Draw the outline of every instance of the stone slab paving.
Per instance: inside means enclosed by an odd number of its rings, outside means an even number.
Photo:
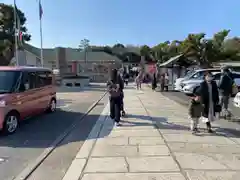
[[[229,134],[225,134],[216,127],[215,132],[212,136],[204,131],[204,125],[199,125],[202,129],[198,136],[192,135],[189,131],[189,121],[187,115],[187,109],[170,100],[159,93],[155,93],[147,90],[141,91],[127,89],[125,92],[125,106],[128,116],[124,118],[120,127],[115,127],[111,119],[108,117],[97,122],[84,146],[80,150],[73,163],[78,164],[78,176],[75,175],[76,168],[70,166],[69,171],[72,171],[73,176],[68,172],[64,180],[161,180],[239,180],[240,174],[240,139]],[[105,114],[108,114],[107,109]]]

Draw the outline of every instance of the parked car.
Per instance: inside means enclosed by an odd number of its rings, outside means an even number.
[[[21,121],[29,117],[31,117],[46,111],[50,112],[54,112],[56,109],[56,90],[53,73],[50,69],[37,67],[6,67],[2,66],[0,69],[0,130],[7,134],[14,133],[17,129]]]
[[[190,72],[185,76],[181,78],[176,79],[175,83],[174,84],[174,90],[178,91],[182,91],[183,86],[182,83],[184,81],[192,79],[198,79],[202,77],[204,76],[202,75],[204,75],[206,71],[213,73],[214,72],[219,72],[222,70],[218,69],[214,69],[212,68],[210,69],[200,69]]]
[[[182,88],[182,92],[183,92],[187,95],[192,95],[195,89],[197,89],[200,85],[200,83],[204,80],[203,77],[204,76],[202,76],[197,79],[193,79],[187,80],[182,82],[181,86],[184,88]],[[240,73],[238,72],[232,72],[233,77],[235,82],[235,84],[238,88],[239,90],[240,88]],[[221,76],[221,72],[214,72],[212,73],[213,75],[214,79],[218,84]],[[237,94],[233,94],[234,97]]]

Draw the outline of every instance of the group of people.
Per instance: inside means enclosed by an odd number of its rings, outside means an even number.
[[[219,113],[223,112],[225,116],[229,114],[228,108],[229,100],[232,94],[233,85],[234,83],[234,79],[229,69],[225,67],[225,68],[222,69],[222,75],[218,85],[210,72],[207,72],[204,77],[204,81],[200,84],[200,88],[199,88],[194,91],[194,95],[191,99],[190,105],[189,108],[189,115],[191,120],[191,124],[190,128],[194,134],[195,133],[198,132],[198,126],[200,118],[202,118],[203,123],[206,123],[207,131],[212,134],[211,122],[215,120],[217,115],[219,115]]]
[[[204,81],[200,84],[200,88],[199,88],[194,91],[194,95],[191,99],[189,109],[189,116],[191,120],[191,124],[190,128],[194,134],[195,133],[198,132],[198,126],[200,118],[202,118],[202,121],[206,123],[207,131],[212,134],[211,122],[215,120],[217,113],[224,112],[225,116],[229,114],[228,108],[229,100],[232,94],[232,90],[234,82],[234,79],[229,69],[224,67],[222,70],[222,75],[219,84],[217,84],[213,77],[213,76],[210,72],[206,72],[204,76]],[[124,95],[123,91],[124,87],[124,78],[119,74],[117,69],[112,69],[110,80],[107,83],[108,90],[109,94],[110,108],[110,116],[115,122],[118,127],[120,124],[120,118],[125,115],[123,99],[124,99]],[[137,88],[141,88],[141,74],[140,72],[136,78]],[[153,79],[153,89],[156,89],[156,84],[157,78],[155,73]]]
[[[164,90],[168,91],[169,79],[168,73],[165,73],[161,75],[160,78],[160,85],[161,91],[165,91]],[[157,88],[157,84],[158,80],[156,79],[158,79],[156,73],[153,74],[152,83],[152,90],[155,90]]]

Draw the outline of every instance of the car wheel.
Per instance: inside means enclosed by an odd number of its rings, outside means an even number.
[[[12,113],[10,112],[5,118],[4,122],[3,131],[4,134],[13,134],[17,129],[19,125],[19,115],[17,113],[13,112]]]
[[[57,108],[56,101],[55,99],[51,99],[49,106],[47,110],[47,112],[51,113],[56,111],[56,106]]]

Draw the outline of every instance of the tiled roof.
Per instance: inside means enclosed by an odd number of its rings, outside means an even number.
[[[99,51],[99,52],[88,51],[87,54],[87,59],[91,61],[106,60],[116,60],[121,61],[115,56],[113,56],[108,54],[104,52]],[[76,48],[66,48],[66,58],[69,60],[84,60],[85,54],[85,53]],[[50,49],[43,49],[43,55],[44,59],[55,61],[56,59],[56,48],[52,49],[48,48]],[[41,50],[29,44],[24,44],[24,49],[34,54],[38,57],[42,56],[41,55]]]

